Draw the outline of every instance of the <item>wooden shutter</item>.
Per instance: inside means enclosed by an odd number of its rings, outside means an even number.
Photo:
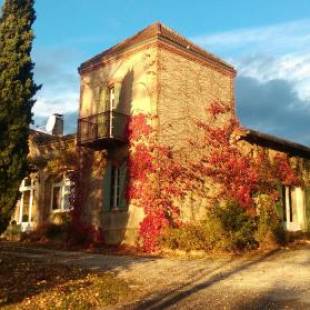
[[[107,111],[108,92],[108,88],[106,87],[101,87],[100,90],[99,100],[99,104],[98,113],[101,113]]]
[[[111,162],[108,162],[106,167],[103,181],[103,208],[105,211],[109,211],[111,209],[110,205],[111,197],[111,173],[112,169]]]
[[[128,182],[128,174],[127,161],[126,161],[121,165],[120,170],[120,199],[119,208],[122,209],[127,209],[128,207],[128,202],[127,200],[126,193]]]
[[[114,88],[114,103],[115,111],[116,111],[120,112],[122,111],[119,111],[120,97],[121,88],[122,84],[120,83],[115,83]]]
[[[277,187],[277,188],[279,195],[279,201],[276,205],[276,210],[278,215],[281,220],[286,221],[286,214],[285,207],[286,209],[285,203],[286,205],[285,192],[285,188],[282,184],[278,184]]]

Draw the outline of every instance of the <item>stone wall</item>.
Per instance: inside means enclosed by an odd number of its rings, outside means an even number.
[[[112,86],[115,88],[116,111],[129,115],[135,115],[141,113],[154,115],[156,110],[156,101],[157,81],[156,74],[157,68],[156,64],[157,50],[155,47],[149,47],[128,55],[103,61],[103,64],[95,70],[90,72],[83,72],[81,75],[81,90],[80,117],[83,117],[102,112],[109,108],[107,102],[107,89]],[[84,216],[87,222],[95,227],[100,228],[104,231],[105,242],[114,244],[124,242],[128,244],[134,244],[136,240],[138,227],[143,217],[143,210],[133,205],[129,205],[127,210],[118,210],[106,211],[103,204],[105,195],[103,186],[105,171],[108,162],[112,162],[116,166],[121,164],[128,156],[128,146],[100,151],[93,151],[88,148],[83,150],[82,163],[83,167],[83,188],[85,192],[84,212]]]
[[[209,66],[207,63],[198,62],[181,55],[175,53],[164,48],[160,48],[159,53],[159,93],[158,108],[160,135],[161,142],[171,146],[180,148],[186,151],[190,149],[187,142],[189,138],[195,139],[199,138],[199,133],[194,123],[198,120],[209,121],[209,116],[207,109],[213,101],[219,101],[226,105],[230,105],[234,114],[233,76]],[[226,115],[227,118],[233,115]]]

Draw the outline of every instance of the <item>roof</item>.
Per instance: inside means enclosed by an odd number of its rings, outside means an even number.
[[[297,143],[281,138],[254,130],[250,129],[246,129],[247,133],[243,136],[240,137],[240,139],[266,147],[279,151],[287,153],[293,156],[297,156],[310,159],[310,148],[304,145]]]
[[[33,140],[37,143],[41,145],[47,144],[50,143],[57,141],[66,141],[73,140],[76,138],[76,134],[69,134],[61,136],[58,136],[52,135],[48,133],[33,129],[30,129],[30,134]]]
[[[133,36],[121,42],[106,50],[85,62],[81,64],[79,70],[80,72],[89,67],[100,62],[104,58],[118,53],[126,50],[139,44],[147,42],[153,39],[157,39],[164,42],[172,44],[182,49],[192,53],[199,57],[214,63],[220,66],[233,73],[236,73],[234,67],[212,54],[206,51],[198,46],[175,31],[159,22],[157,22],[147,27]]]

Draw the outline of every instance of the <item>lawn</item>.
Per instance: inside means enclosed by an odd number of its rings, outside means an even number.
[[[118,278],[112,273],[107,273],[90,272],[73,267],[50,263],[43,263],[33,259],[25,258],[18,258],[8,254],[0,253],[0,308],[5,309],[89,309],[100,308],[110,305],[114,305],[133,298],[138,293],[133,290],[128,282]]]

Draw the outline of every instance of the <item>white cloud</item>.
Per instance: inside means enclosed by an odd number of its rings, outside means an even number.
[[[252,77],[262,82],[270,81],[276,79],[283,79],[291,82],[301,99],[306,100],[310,100],[310,56],[307,54],[288,54],[283,56],[273,57],[267,57],[263,55],[258,55],[248,58],[244,57],[239,59],[233,60],[239,72],[239,75]]]
[[[77,68],[80,62],[81,56],[79,52],[70,48],[46,48],[44,49],[39,49],[34,51],[35,69],[35,79],[38,84],[42,83],[42,88],[38,93],[36,97],[37,101],[33,108],[34,117],[46,117],[53,113],[62,113],[62,114],[75,112],[78,110],[79,94],[79,78]]]
[[[41,95],[37,96],[37,100],[33,108],[33,113],[37,116],[48,116],[54,113],[66,114],[67,113],[75,112],[78,110],[79,94],[76,92],[69,89],[67,92],[63,92],[57,95]]]
[[[200,36],[193,39],[198,44],[224,58],[238,69],[238,77],[236,83],[237,110],[243,124],[248,127],[253,128],[298,141],[309,145],[310,141],[309,129],[310,115],[310,19],[254,28],[241,29],[220,33]]]
[[[302,20],[268,26],[255,28],[241,29],[208,35],[202,35],[192,39],[204,47],[213,49],[214,48],[218,49],[223,48],[229,51],[237,49],[239,51],[243,49],[243,53],[256,52],[258,49],[267,52],[281,52],[285,49],[286,51],[291,50],[305,49],[310,50],[309,42],[310,44],[310,19]]]
[[[192,39],[205,48],[217,53],[225,58],[237,68],[239,75],[255,78],[262,83],[276,79],[283,79],[291,82],[299,97],[306,100],[310,100],[310,19],[297,21],[261,27],[245,29],[241,29],[220,33],[208,35],[203,35]]]

